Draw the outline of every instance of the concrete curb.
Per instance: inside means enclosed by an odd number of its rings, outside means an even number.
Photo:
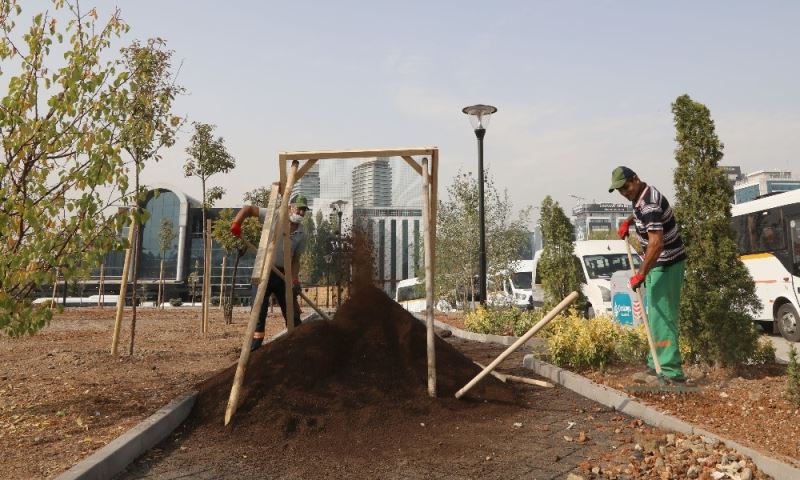
[[[177,398],[125,433],[57,477],[57,480],[81,480],[108,479],[121,472],[135,459],[170,435],[188,416],[195,402],[197,391],[192,391]]]
[[[190,413],[196,400],[197,391],[191,391],[176,398],[149,417],[128,431],[88,457],[84,459],[56,478],[56,480],[101,480],[111,478],[120,473],[136,459],[163,440],[179,426],[183,423]],[[315,311],[302,319],[303,322],[322,319]],[[285,329],[268,339],[266,343],[271,342],[285,335],[289,331]],[[231,365],[238,364],[238,360]]]
[[[533,370],[536,374],[601,404],[641,420],[650,425],[686,434],[696,434],[717,440],[745,455],[749,456],[762,471],[777,479],[800,478],[800,469],[731,440],[695,426],[670,415],[658,411],[617,390],[594,382],[582,376],[539,360],[532,355],[525,355],[523,363],[523,367]],[[462,330],[435,319],[436,328],[448,330],[457,338],[508,345],[514,344],[518,337],[479,334]],[[533,339],[525,345],[533,343],[541,345],[541,340]]]

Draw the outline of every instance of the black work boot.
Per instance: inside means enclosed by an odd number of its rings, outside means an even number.
[[[263,338],[253,338],[251,341],[250,352],[254,351],[261,347],[263,343]]]

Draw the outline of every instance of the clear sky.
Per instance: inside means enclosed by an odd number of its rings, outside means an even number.
[[[191,120],[216,124],[238,166],[227,176],[212,177],[212,183],[228,189],[220,205],[239,205],[244,192],[276,180],[278,151],[421,146],[439,146],[441,162],[440,198],[454,173],[477,170],[476,140],[462,108],[478,102],[497,106],[485,139],[485,161],[499,187],[507,189],[515,206],[539,205],[545,195],[551,195],[569,211],[579,199],[622,202],[622,196],[606,193],[611,169],[620,164],[631,166],[643,178],[673,197],[674,129],[670,103],[685,92],[710,108],[726,153],[723,164],[740,165],[745,172],[774,168],[800,171],[797,153],[800,142],[800,28],[800,2],[790,1],[459,1],[238,1],[96,0],[99,12],[108,14],[118,4],[132,31],[118,46],[135,38],[164,37],[182,65],[178,81],[190,92],[176,102],[175,111]],[[163,161],[144,170],[145,183],[168,182],[199,198],[199,180],[181,175],[190,128],[186,128],[177,145],[164,153]],[[95,4],[81,0],[84,10]]]

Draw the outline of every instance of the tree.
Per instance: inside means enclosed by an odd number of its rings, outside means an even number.
[[[303,283],[316,283],[319,278],[319,272],[317,268],[317,262],[318,250],[316,229],[314,219],[312,215],[308,214],[303,217],[302,226],[306,239],[306,248],[300,259],[300,267],[301,279]]]
[[[173,224],[171,220],[167,218],[162,218],[159,233],[160,264],[159,287],[157,299],[157,304],[163,308],[164,296],[165,291],[164,284],[164,264],[166,252],[170,250],[177,235],[175,234]]]
[[[224,189],[220,187],[207,188],[208,179],[218,173],[226,173],[235,167],[235,160],[227,151],[222,137],[213,138],[213,130],[217,127],[209,124],[194,122],[195,131],[190,140],[190,145],[185,149],[190,158],[184,163],[184,173],[186,177],[196,176],[201,180],[202,210],[202,237],[204,248],[207,243],[209,234],[206,221],[208,208],[212,207],[216,201],[220,199],[224,193]],[[210,275],[210,272],[204,272],[204,275]]]
[[[682,337],[693,358],[720,364],[737,364],[747,360],[756,349],[757,335],[752,322],[754,314],[760,307],[753,281],[738,255],[736,236],[731,223],[731,208],[732,188],[719,165],[723,155],[723,146],[715,132],[715,125],[706,106],[693,100],[687,95],[682,95],[672,104],[676,133],[675,157],[678,165],[674,174],[676,194],[675,216],[681,227],[681,236],[685,244],[688,257],[680,309],[680,322]]]
[[[187,280],[189,284],[190,288],[191,295],[192,301],[192,306],[194,306],[197,285],[199,282],[199,275],[198,271],[199,267],[198,260],[195,260],[193,271],[188,275]]]
[[[213,225],[212,236],[223,248],[227,254],[236,253],[233,275],[229,282],[229,291],[228,300],[223,308],[226,325],[232,323],[232,311],[234,291],[238,269],[239,261],[247,252],[247,241],[252,245],[258,245],[262,228],[262,226],[257,217],[249,217],[243,222],[240,239],[231,234],[231,227],[234,217],[233,211],[229,209],[223,209],[216,220]]]
[[[259,207],[263,208],[267,208],[271,191],[271,187],[268,186],[264,187],[259,187],[245,193],[243,199],[245,204]]]
[[[574,305],[582,312],[586,307],[586,300],[582,293],[574,251],[574,227],[559,204],[548,195],[541,203],[539,225],[541,229],[543,238],[543,251],[537,267],[537,273],[541,270],[542,285],[544,292],[545,309],[555,306],[574,290],[581,295]]]
[[[128,183],[119,145],[128,73],[106,52],[113,40],[128,30],[118,11],[101,23],[95,10],[82,13],[77,6],[54,0],[51,13],[35,14],[27,30],[18,24],[23,9],[17,1],[1,1],[0,6],[0,75],[8,75],[7,83],[0,90],[0,135],[3,145],[0,170],[0,331],[10,335],[32,334],[48,323],[52,315],[51,310],[32,307],[32,296],[51,280],[54,271],[58,268],[67,284],[91,266],[99,264],[103,255],[110,250],[124,247],[127,242],[116,239],[116,233],[126,221],[125,215],[117,213],[114,207],[126,193]],[[54,18],[63,9],[73,18],[63,25]]]
[[[332,242],[336,237],[335,231],[332,224],[322,214],[320,209],[316,215],[315,221],[316,225],[316,240],[315,238],[316,247],[312,251],[314,255],[314,269],[318,274],[318,280],[324,280],[327,286],[331,284],[331,275],[333,272],[333,261]]]
[[[123,62],[130,74],[123,118],[123,125],[120,137],[122,147],[128,154],[133,162],[134,180],[134,221],[142,226],[143,222],[141,205],[145,192],[140,187],[140,174],[148,160],[156,161],[160,160],[159,149],[174,145],[176,132],[182,120],[171,114],[172,102],[183,89],[175,84],[171,71],[171,59],[173,52],[165,48],[166,44],[161,38],[150,38],[143,46],[138,40],[122,50]],[[131,339],[129,353],[133,354],[136,320],[138,271],[140,262],[141,249],[138,243],[133,252]]]
[[[468,298],[475,298],[475,278],[478,271],[478,258],[477,241],[479,228],[478,221],[478,181],[470,174],[458,173],[448,191],[448,200],[440,202],[437,221],[436,256],[436,283],[438,296],[462,297],[466,304]],[[513,207],[506,192],[500,193],[494,185],[491,175],[487,172],[485,176],[485,209],[488,271],[496,286],[500,284],[500,277],[510,270],[517,259],[517,253],[527,238],[527,218],[531,210],[524,207],[516,219],[512,218]]]

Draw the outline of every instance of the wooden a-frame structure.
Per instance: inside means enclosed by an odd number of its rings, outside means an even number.
[[[426,286],[426,311],[428,378],[428,392],[431,397],[436,397],[436,369],[435,364],[433,301],[436,227],[438,175],[438,147],[412,148],[280,152],[279,159],[280,182],[272,185],[268,209],[254,266],[254,275],[260,273],[258,292],[251,312],[225,414],[224,425],[229,423],[238,406],[241,387],[250,355],[250,342],[256,327],[267,286],[267,281],[274,262],[276,243],[281,236],[284,246],[284,274],[286,279],[292,279],[288,207],[292,188],[318,161],[333,159],[369,159],[379,157],[400,157],[422,177],[424,263]],[[286,287],[286,319],[294,318],[292,291]],[[276,222],[273,226],[273,219],[278,194],[282,195]],[[287,321],[289,332],[294,328],[293,321]],[[422,157],[419,162],[413,157]]]

